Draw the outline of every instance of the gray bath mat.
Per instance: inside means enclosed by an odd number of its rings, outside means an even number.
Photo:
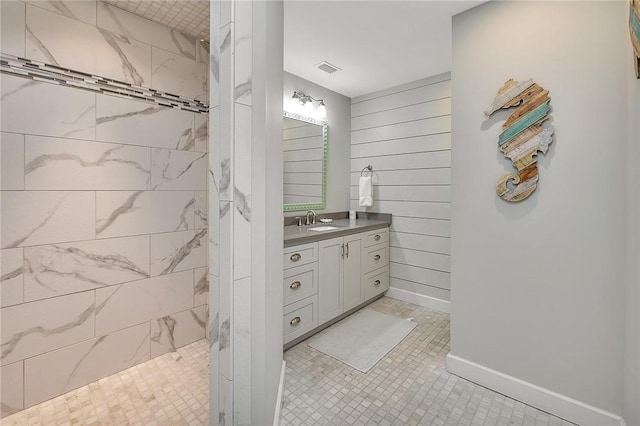
[[[399,318],[369,309],[363,309],[329,328],[326,332],[308,343],[309,346],[332,357],[337,359],[354,368],[365,373],[369,370],[408,335],[417,326],[415,322]]]

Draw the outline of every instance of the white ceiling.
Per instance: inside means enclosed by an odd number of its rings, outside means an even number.
[[[355,97],[451,70],[451,16],[480,4],[485,1],[439,0],[386,0],[284,0],[284,70],[349,97]],[[105,0],[110,4],[205,40],[209,40],[209,0]],[[314,67],[324,60],[342,69],[332,74],[328,74]]]
[[[344,1],[307,1],[285,0],[284,67],[286,71],[352,98],[451,70],[451,16],[480,4],[485,1]],[[313,66],[325,60],[343,70],[328,74]]]

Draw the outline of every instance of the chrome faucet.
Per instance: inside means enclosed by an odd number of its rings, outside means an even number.
[[[308,225],[315,224],[317,215],[315,211],[313,210],[309,210],[306,215],[306,225]],[[312,221],[310,221],[309,215],[312,214]]]

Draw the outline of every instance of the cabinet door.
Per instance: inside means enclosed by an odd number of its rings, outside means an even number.
[[[318,245],[319,261],[318,266],[319,270],[318,277],[318,313],[319,325],[335,317],[343,312],[343,258],[344,254],[343,237],[320,241]]]
[[[364,297],[361,279],[361,267],[362,245],[361,234],[357,234],[350,236],[344,237],[344,272],[343,276],[344,282],[344,312],[364,302]]]

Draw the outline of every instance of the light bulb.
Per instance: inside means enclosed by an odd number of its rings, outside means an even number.
[[[318,116],[321,118],[326,118],[326,107],[323,101],[320,101],[320,103],[317,110]]]
[[[304,105],[304,110],[305,112],[308,116],[313,115],[314,111],[314,107],[312,101],[308,100]]]

